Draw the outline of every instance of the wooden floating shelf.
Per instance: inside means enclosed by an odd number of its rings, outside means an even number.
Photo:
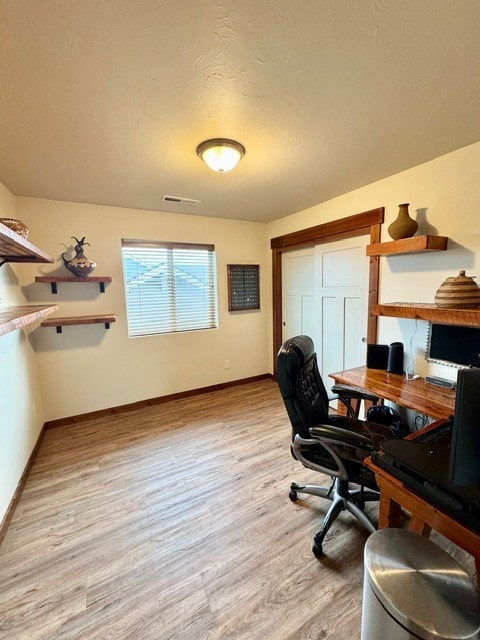
[[[35,279],[36,282],[50,283],[52,294],[57,294],[57,283],[67,282],[70,283],[99,283],[101,293],[105,293],[105,284],[112,283],[112,277],[108,276],[90,276],[86,277],[62,276],[58,277],[48,276],[36,276]]]
[[[9,307],[4,309],[0,309],[0,335],[5,335],[5,334],[20,328],[43,318],[58,309],[57,305],[39,306],[41,305],[24,305],[26,306]]]
[[[480,308],[458,308],[454,309],[437,307],[435,304],[419,303],[396,302],[394,303],[380,304],[372,305],[372,313],[376,316],[384,316],[411,319],[417,319],[439,323],[480,327]]]
[[[366,250],[367,256],[398,255],[401,254],[440,251],[446,251],[448,244],[448,237],[438,236],[422,235],[384,243],[376,243],[367,245]]]
[[[54,259],[50,256],[15,232],[1,223],[0,224],[0,265],[6,262],[39,263],[53,263]]]
[[[56,327],[57,333],[62,333],[62,327],[65,326],[92,324],[101,323],[105,325],[105,329],[110,329],[110,324],[116,321],[116,316],[111,314],[106,314],[102,315],[81,316],[61,317],[54,317],[42,322],[41,327]]]

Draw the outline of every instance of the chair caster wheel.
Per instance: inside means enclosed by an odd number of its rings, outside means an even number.
[[[318,558],[322,557],[324,555],[323,552],[322,546],[318,544],[315,542],[313,545],[312,550],[313,554]]]
[[[292,502],[296,502],[298,496],[296,491],[290,491],[289,493],[289,497]]]

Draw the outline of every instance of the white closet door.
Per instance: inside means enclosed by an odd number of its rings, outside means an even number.
[[[368,303],[368,261],[365,248],[368,240],[366,236],[316,246],[316,291],[320,299],[322,332],[321,345],[321,356],[318,348],[320,367],[324,377],[333,372],[365,364]]]
[[[318,319],[319,309],[318,304],[319,300],[316,294],[315,271],[315,249],[310,248],[286,252],[282,254],[282,313],[283,323],[282,340],[301,334],[308,335],[317,343],[322,338]]]
[[[309,335],[313,339],[318,356],[319,366],[328,388],[328,374],[337,371],[365,364],[368,299],[368,259],[365,252],[368,236],[321,244],[311,248],[284,252],[282,256],[282,290],[283,340],[301,334]]]

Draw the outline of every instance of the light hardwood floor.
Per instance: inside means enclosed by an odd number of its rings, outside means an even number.
[[[321,499],[306,495],[294,504],[288,498],[289,483],[294,480],[316,482],[324,477],[305,469],[289,455],[290,425],[275,382],[263,381],[75,425],[48,430],[0,551],[0,638],[11,640],[110,640],[222,640],[226,639],[273,640],[359,639],[365,534],[347,512],[341,515],[323,546],[328,555],[320,561],[311,554],[312,539],[328,506]]]

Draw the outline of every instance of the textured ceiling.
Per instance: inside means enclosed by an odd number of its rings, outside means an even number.
[[[249,220],[271,221],[480,140],[480,0],[0,0],[0,180],[16,195]],[[224,175],[212,173],[195,154],[196,145],[211,136],[238,139],[248,151],[236,170]],[[200,199],[199,206],[174,205],[161,202],[164,195]]]

